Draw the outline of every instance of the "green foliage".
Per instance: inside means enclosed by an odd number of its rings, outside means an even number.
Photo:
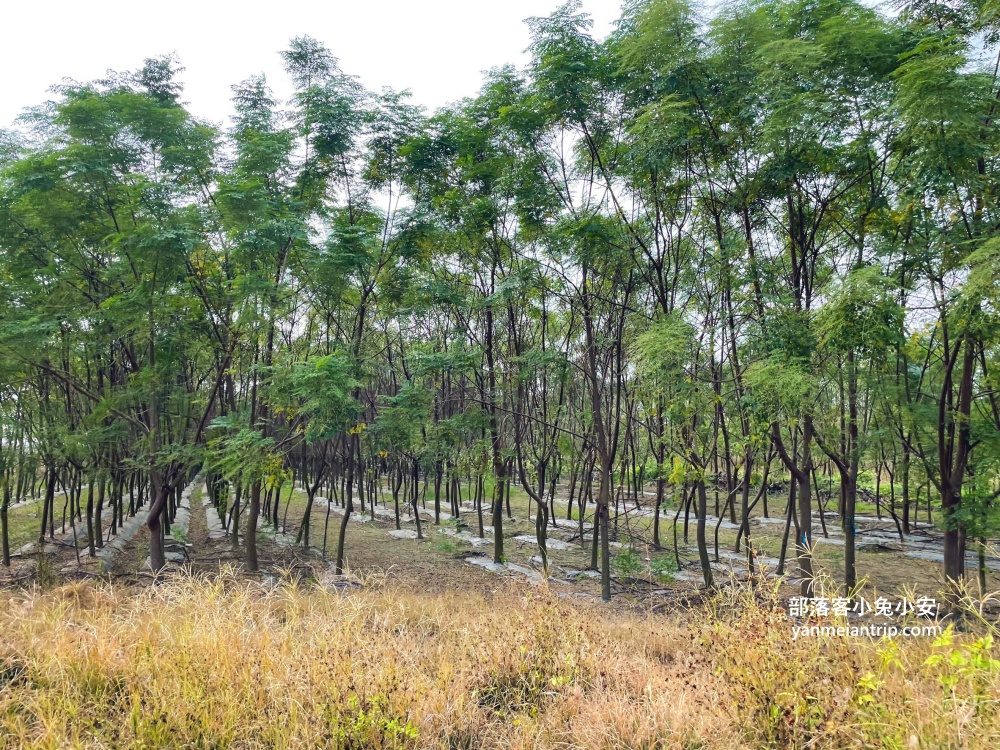
[[[269,399],[276,416],[284,416],[299,422],[305,421],[304,434],[305,440],[310,443],[325,440],[330,440],[351,428],[360,412],[360,406],[351,393],[361,384],[352,376],[353,366],[350,360],[342,354],[337,353],[287,367],[274,368],[269,379]]]
[[[615,570],[620,577],[627,579],[636,577],[641,573],[643,568],[642,561],[637,552],[632,549],[627,549],[618,553],[614,559],[614,566]]]
[[[849,274],[840,287],[832,291],[831,298],[818,312],[816,324],[820,345],[837,352],[853,351],[870,360],[885,361],[886,356],[900,345],[903,331],[904,312],[894,297],[892,284],[874,266],[855,270]]]
[[[664,556],[654,558],[650,561],[649,566],[651,572],[655,578],[661,581],[668,582],[673,579],[673,574],[677,572],[676,560],[672,557]]]
[[[683,375],[685,368],[690,362],[692,352],[695,346],[695,331],[692,325],[676,314],[658,321],[636,339],[635,350],[640,371],[654,381],[663,383]]]
[[[220,433],[208,442],[209,449],[208,464],[210,468],[231,481],[239,481],[248,486],[257,481],[277,480],[282,472],[281,457],[275,450],[275,442],[273,438],[263,436],[258,429],[248,428],[238,414],[213,419],[212,426]]]
[[[782,411],[793,414],[806,404],[815,386],[814,378],[805,368],[775,358],[752,363],[746,372],[746,381],[755,400],[771,413]]]
[[[992,636],[988,635],[971,643],[955,644],[953,625],[949,626],[933,643],[934,652],[925,661],[925,667],[934,668],[944,693],[949,696],[954,696],[961,685],[963,694],[967,691],[978,703],[992,698],[988,690],[992,675],[1000,671],[1000,660],[993,658],[994,644]]]
[[[492,483],[503,467],[549,478],[596,465],[682,485],[705,480],[717,460],[759,482],[773,435],[784,436],[793,462],[805,461],[807,431],[855,459],[862,483],[909,460],[910,487],[953,485],[960,499],[947,521],[976,539],[997,529],[1000,360],[1000,179],[996,73],[976,60],[1000,41],[998,3],[911,1],[896,16],[850,0],[737,2],[706,11],[684,0],[628,0],[613,34],[598,40],[579,1],[529,21],[530,64],[491,70],[479,92],[426,117],[404,92],[368,92],[315,38],[297,37],[282,55],[293,96],[282,104],[261,76],[234,86],[232,128],[218,131],[186,111],[173,58],[149,59],[139,71],[56,87],[53,102],[32,112],[25,132],[0,138],[0,485],[56,468],[59,475],[138,476],[157,487],[203,469],[244,484],[280,482],[292,470],[326,480],[364,459],[364,475],[474,474]]]

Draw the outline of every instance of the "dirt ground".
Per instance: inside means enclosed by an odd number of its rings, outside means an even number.
[[[527,497],[517,486],[511,492],[510,517],[504,518],[504,567],[492,566],[494,542],[490,526],[479,540],[476,508],[464,503],[458,519],[448,518],[448,507],[442,507],[441,525],[434,524],[431,492],[426,495],[421,538],[397,538],[390,493],[379,494],[375,519],[356,507],[347,530],[344,561],[349,573],[372,581],[383,580],[428,593],[470,590],[486,596],[504,587],[511,578],[541,584],[543,572]],[[646,609],[672,609],[698,598],[702,580],[696,552],[694,514],[689,517],[686,540],[683,512],[677,522],[675,555],[673,519],[677,509],[664,509],[660,523],[661,549],[653,548],[651,491],[638,502],[620,503],[612,522],[612,569],[615,606]],[[941,563],[907,555],[915,549],[928,558],[940,549],[940,532],[922,523],[916,534],[921,543],[900,544],[891,518],[859,522],[857,568],[865,598],[916,596],[944,597]],[[88,558],[85,527],[49,549],[43,556],[31,549],[15,557],[11,568],[0,572],[0,585],[25,585],[39,579],[46,583],[84,578],[105,578],[132,585],[145,585],[155,580],[148,568],[148,529],[141,523],[134,536],[104,562]],[[341,511],[318,498],[311,511],[311,549],[293,543],[307,506],[305,492],[285,486],[278,512],[284,520],[283,534],[265,524],[257,531],[261,576],[331,576]],[[600,593],[596,572],[590,570],[592,533],[586,533],[581,546],[578,520],[567,521],[564,488],[557,492],[555,525],[548,528],[549,575],[545,583],[561,596],[596,603]],[[225,566],[242,566],[243,541],[235,549],[231,539],[210,537],[207,518],[216,510],[203,504],[204,484],[199,480],[190,490],[190,521],[182,536],[184,559],[170,565],[210,575]],[[736,552],[736,532],[729,520],[708,519],[709,549],[717,585],[746,576],[745,546]],[[814,562],[821,589],[833,595],[843,582],[843,535],[835,518],[827,518],[828,541],[817,519],[814,531]],[[774,575],[785,525],[752,513],[751,536],[758,572]],[[38,507],[17,508],[18,543],[38,532]],[[797,565],[792,547],[787,551],[784,591],[789,597],[797,592]],[[415,525],[406,508],[401,510],[402,535],[415,536]],[[986,591],[1000,591],[1000,572],[988,570]],[[771,519],[784,505],[780,497],[771,497]],[[971,584],[976,587],[976,570],[970,567]],[[323,553],[324,527],[328,523],[325,557]],[[484,510],[484,524],[490,524],[489,508]],[[717,532],[719,559],[714,558]]]

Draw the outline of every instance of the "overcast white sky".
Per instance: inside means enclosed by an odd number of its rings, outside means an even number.
[[[278,53],[292,36],[307,34],[324,42],[339,59],[343,71],[358,76],[369,89],[379,90],[383,86],[412,89],[414,102],[430,109],[475,93],[481,84],[481,71],[507,63],[524,64],[528,35],[523,18],[551,13],[561,0],[331,0],[280,0],[273,2],[241,0],[6,0],[0,25],[0,127],[9,127],[24,108],[50,99],[49,87],[67,77],[82,81],[102,77],[108,69],[129,70],[138,68],[144,58],[176,52],[185,70],[180,77],[185,86],[184,98],[195,115],[219,123],[229,115],[230,85],[263,71],[279,96],[288,92]],[[604,36],[620,12],[620,0],[584,0],[583,8],[595,18],[594,33]]]

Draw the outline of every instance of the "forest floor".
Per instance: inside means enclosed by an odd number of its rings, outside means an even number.
[[[459,518],[449,518],[449,506],[442,500],[439,524],[435,524],[432,492],[422,493],[420,540],[408,506],[401,502],[399,532],[388,487],[377,498],[374,517],[355,500],[345,548],[345,565],[351,572],[384,575],[389,581],[410,582],[429,592],[457,589],[491,590],[501,577],[518,577],[538,584],[543,576],[531,500],[515,485],[504,521],[504,566],[493,566],[494,539],[489,506],[483,509],[484,535],[479,537],[478,509],[463,500]],[[624,606],[666,609],[697,599],[703,580],[695,546],[696,514],[679,513],[676,534],[669,499],[660,519],[660,549],[653,547],[652,489],[638,501],[621,502],[611,521],[613,594]],[[11,547],[15,553],[11,570],[0,570],[0,585],[107,577],[141,584],[153,580],[148,568],[148,531],[140,518],[128,519],[112,535],[110,509],[105,508],[103,524],[107,545],[96,559],[88,557],[86,523],[57,522],[57,538],[47,540],[45,556],[36,555],[40,501],[13,508],[9,515]],[[878,596],[944,598],[941,559],[943,544],[941,532],[921,519],[901,541],[892,517],[877,518],[875,508],[862,503],[858,508],[857,571],[864,595],[872,601]],[[281,534],[261,519],[257,542],[263,570],[328,570],[334,555],[342,510],[321,496],[312,504],[310,550],[293,543],[308,504],[304,490],[284,488],[279,509]],[[600,592],[596,572],[590,569],[593,536],[590,516],[585,519],[583,540],[576,507],[567,521],[566,487],[558,487],[554,521],[547,530],[548,584],[561,595],[593,600]],[[235,548],[230,537],[210,536],[207,522],[212,509],[204,505],[204,484],[200,479],[189,486],[190,518],[182,532],[183,555],[173,562],[207,574],[243,560],[242,534]],[[717,584],[747,578],[746,546],[736,547],[738,529],[728,514],[721,520],[709,515],[707,532],[710,557]],[[819,585],[832,597],[843,584],[844,536],[837,518],[828,513],[824,527],[814,512],[814,562]],[[773,578],[778,569],[785,521],[780,514],[784,499],[772,496],[770,519],[756,509],[751,514],[751,536],[757,570]],[[987,544],[984,593],[1000,590],[1000,548],[994,541]],[[794,595],[798,588],[793,526],[781,582],[783,597]],[[971,588],[978,590],[976,555],[970,551],[967,562]],[[241,532],[245,529],[246,513],[241,514]]]
[[[242,539],[235,549],[199,479],[188,487],[167,541],[169,568],[157,578],[148,570],[148,533],[141,517],[126,520],[96,559],[87,556],[86,527],[61,531],[40,557],[29,548],[16,557],[0,592],[0,748],[104,747],[345,748],[727,748],[802,747],[995,748],[1000,746],[1000,653],[991,637],[999,635],[993,614],[964,620],[958,632],[917,638],[797,637],[786,607],[795,579],[766,578],[749,585],[730,523],[720,523],[716,593],[700,592],[693,521],[685,544],[682,519],[677,525],[681,570],[674,570],[672,512],[662,522],[663,550],[652,551],[648,502],[619,513],[614,552],[614,598],[603,604],[590,563],[589,536],[580,548],[577,521],[565,521],[566,506],[549,534],[550,575],[544,580],[526,497],[515,487],[504,527],[504,566],[494,566],[490,528],[480,540],[476,508],[462,504],[462,518],[435,525],[430,499],[421,538],[404,508],[397,533],[391,499],[370,518],[356,509],[348,526],[345,576],[335,576],[331,561],[341,515],[322,498],[312,508],[312,550],[293,543],[306,508],[305,492],[285,489],[279,512],[288,519],[284,531],[264,526],[258,533],[261,573],[253,577],[242,571]],[[935,541],[906,544],[882,538],[886,523],[862,521],[862,542],[885,551],[859,551],[858,567],[872,593],[935,596],[940,589],[939,563],[907,551],[933,552]],[[765,571],[773,568],[783,526],[756,515],[750,532]],[[843,546],[817,543],[820,586],[836,590]],[[18,528],[29,539],[38,531],[31,504],[16,509]],[[809,622],[849,625],[844,618]],[[321,550],[329,510],[327,551]],[[987,583],[1000,589],[994,569]]]

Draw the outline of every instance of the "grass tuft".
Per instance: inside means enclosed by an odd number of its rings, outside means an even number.
[[[419,595],[377,577],[340,591],[291,578],[264,585],[225,571],[213,577],[179,577],[142,590],[82,584],[1,596],[0,617],[0,747],[426,748],[931,747],[997,748],[1000,744],[1000,664],[995,643],[983,633],[950,633],[948,638],[878,642],[843,638],[791,640],[790,623],[778,603],[776,589],[728,586],[701,608],[676,616],[624,612],[560,599],[546,589],[512,583],[490,594]]]

